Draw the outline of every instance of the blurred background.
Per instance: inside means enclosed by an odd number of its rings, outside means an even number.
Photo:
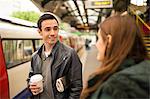
[[[100,66],[100,62],[97,61],[96,58],[97,49],[96,49],[95,45],[97,38],[98,25],[102,22],[108,17],[113,16],[115,10],[126,9],[125,11],[130,14],[134,16],[136,21],[140,28],[143,38],[145,45],[150,56],[150,0],[0,0],[0,74],[0,99],[4,99],[15,98],[22,94],[22,93],[26,92],[27,82],[26,82],[28,75],[30,67],[30,62],[32,54],[39,48],[42,43],[41,38],[37,31],[37,26],[36,24],[39,17],[41,15],[45,12],[51,12],[59,19],[60,23],[59,40],[65,44],[75,49],[77,52],[83,65],[83,78],[84,86],[86,85],[85,81],[86,82],[89,76],[96,68]],[[31,95],[26,93],[23,95]]]

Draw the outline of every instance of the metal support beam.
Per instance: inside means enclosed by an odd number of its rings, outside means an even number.
[[[101,19],[102,11],[103,10],[99,11],[99,13],[96,24],[98,25]]]
[[[83,20],[83,17],[82,16],[79,8],[76,0],[73,0],[74,3],[78,11],[80,17],[81,17],[83,24],[85,24]]]
[[[84,1],[82,1],[84,9],[87,22],[86,22],[89,27],[88,17],[87,10],[87,8],[86,10]]]

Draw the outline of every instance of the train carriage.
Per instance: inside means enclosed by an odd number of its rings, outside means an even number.
[[[42,44],[41,37],[37,32],[36,28],[28,27],[26,26],[16,25],[8,22],[0,21],[0,25],[1,49],[0,47],[1,55],[1,62],[5,60],[5,62],[4,63],[0,63],[1,69],[2,70],[0,72],[4,72],[6,73],[2,75],[0,81],[2,86],[4,82],[4,86],[7,86],[3,89],[0,90],[4,93],[0,93],[2,94],[5,93],[9,93],[8,96],[1,96],[2,99],[8,97],[12,98],[13,97],[19,93],[24,89],[26,88],[27,84],[26,80],[28,76],[30,64],[30,60],[32,53],[40,46],[41,42]],[[2,78],[6,78],[3,80],[1,80]],[[3,69],[1,68],[5,68],[6,69]],[[6,81],[8,83],[5,83]],[[0,87],[0,88],[4,88],[2,87]],[[5,90],[6,89],[8,90]]]
[[[27,25],[27,24],[15,22],[11,20],[8,20],[0,18],[0,57],[1,55],[0,62],[0,70],[1,74],[0,79],[0,99],[14,98],[16,96],[24,90],[27,86],[27,79],[30,67],[30,60],[33,52],[35,52],[42,44],[42,38],[38,32],[36,26],[32,26],[31,24]],[[80,44],[80,47],[82,43],[78,43],[77,42],[77,41],[73,43],[70,41],[74,39],[74,36],[68,33],[63,30],[60,30],[59,33],[59,40],[67,45],[72,47],[78,45],[76,44]],[[76,51],[78,50],[76,46],[76,48],[74,47]],[[26,22],[24,21],[19,21],[22,22]],[[82,45],[83,47],[84,45],[84,44]],[[4,87],[1,86],[6,86]]]

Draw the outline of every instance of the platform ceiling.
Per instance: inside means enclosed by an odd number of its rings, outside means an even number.
[[[68,23],[73,27],[74,27],[79,30],[93,30],[97,29],[97,27],[101,20],[101,16],[108,15],[110,14],[112,7],[105,8],[93,8],[88,5],[89,1],[99,1],[97,0],[30,0],[43,12],[48,11],[53,13],[57,15],[61,20]],[[106,1],[110,1],[108,0],[103,0]],[[98,0],[100,1],[102,0]]]
[[[110,12],[110,9],[105,9],[105,10],[101,8],[88,8],[88,6],[86,2],[88,0],[31,0],[42,12],[49,11],[55,14],[63,21],[68,23],[72,26],[80,30],[85,29],[97,29],[97,24],[100,22],[101,16],[102,15],[106,14]]]

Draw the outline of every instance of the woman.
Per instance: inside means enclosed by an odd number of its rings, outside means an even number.
[[[120,15],[115,15],[117,16],[110,17],[105,20],[100,26],[98,33],[98,40],[96,44],[96,46],[98,50],[97,59],[102,62],[102,65],[93,74],[91,79],[89,80],[87,85],[82,92],[81,97],[81,99],[130,99],[128,98],[136,99],[138,98],[147,99],[149,98],[150,88],[150,78],[150,62],[148,59],[148,57],[146,49],[143,43],[142,37],[138,27],[137,26],[134,19],[131,16],[127,15],[122,16]]]

